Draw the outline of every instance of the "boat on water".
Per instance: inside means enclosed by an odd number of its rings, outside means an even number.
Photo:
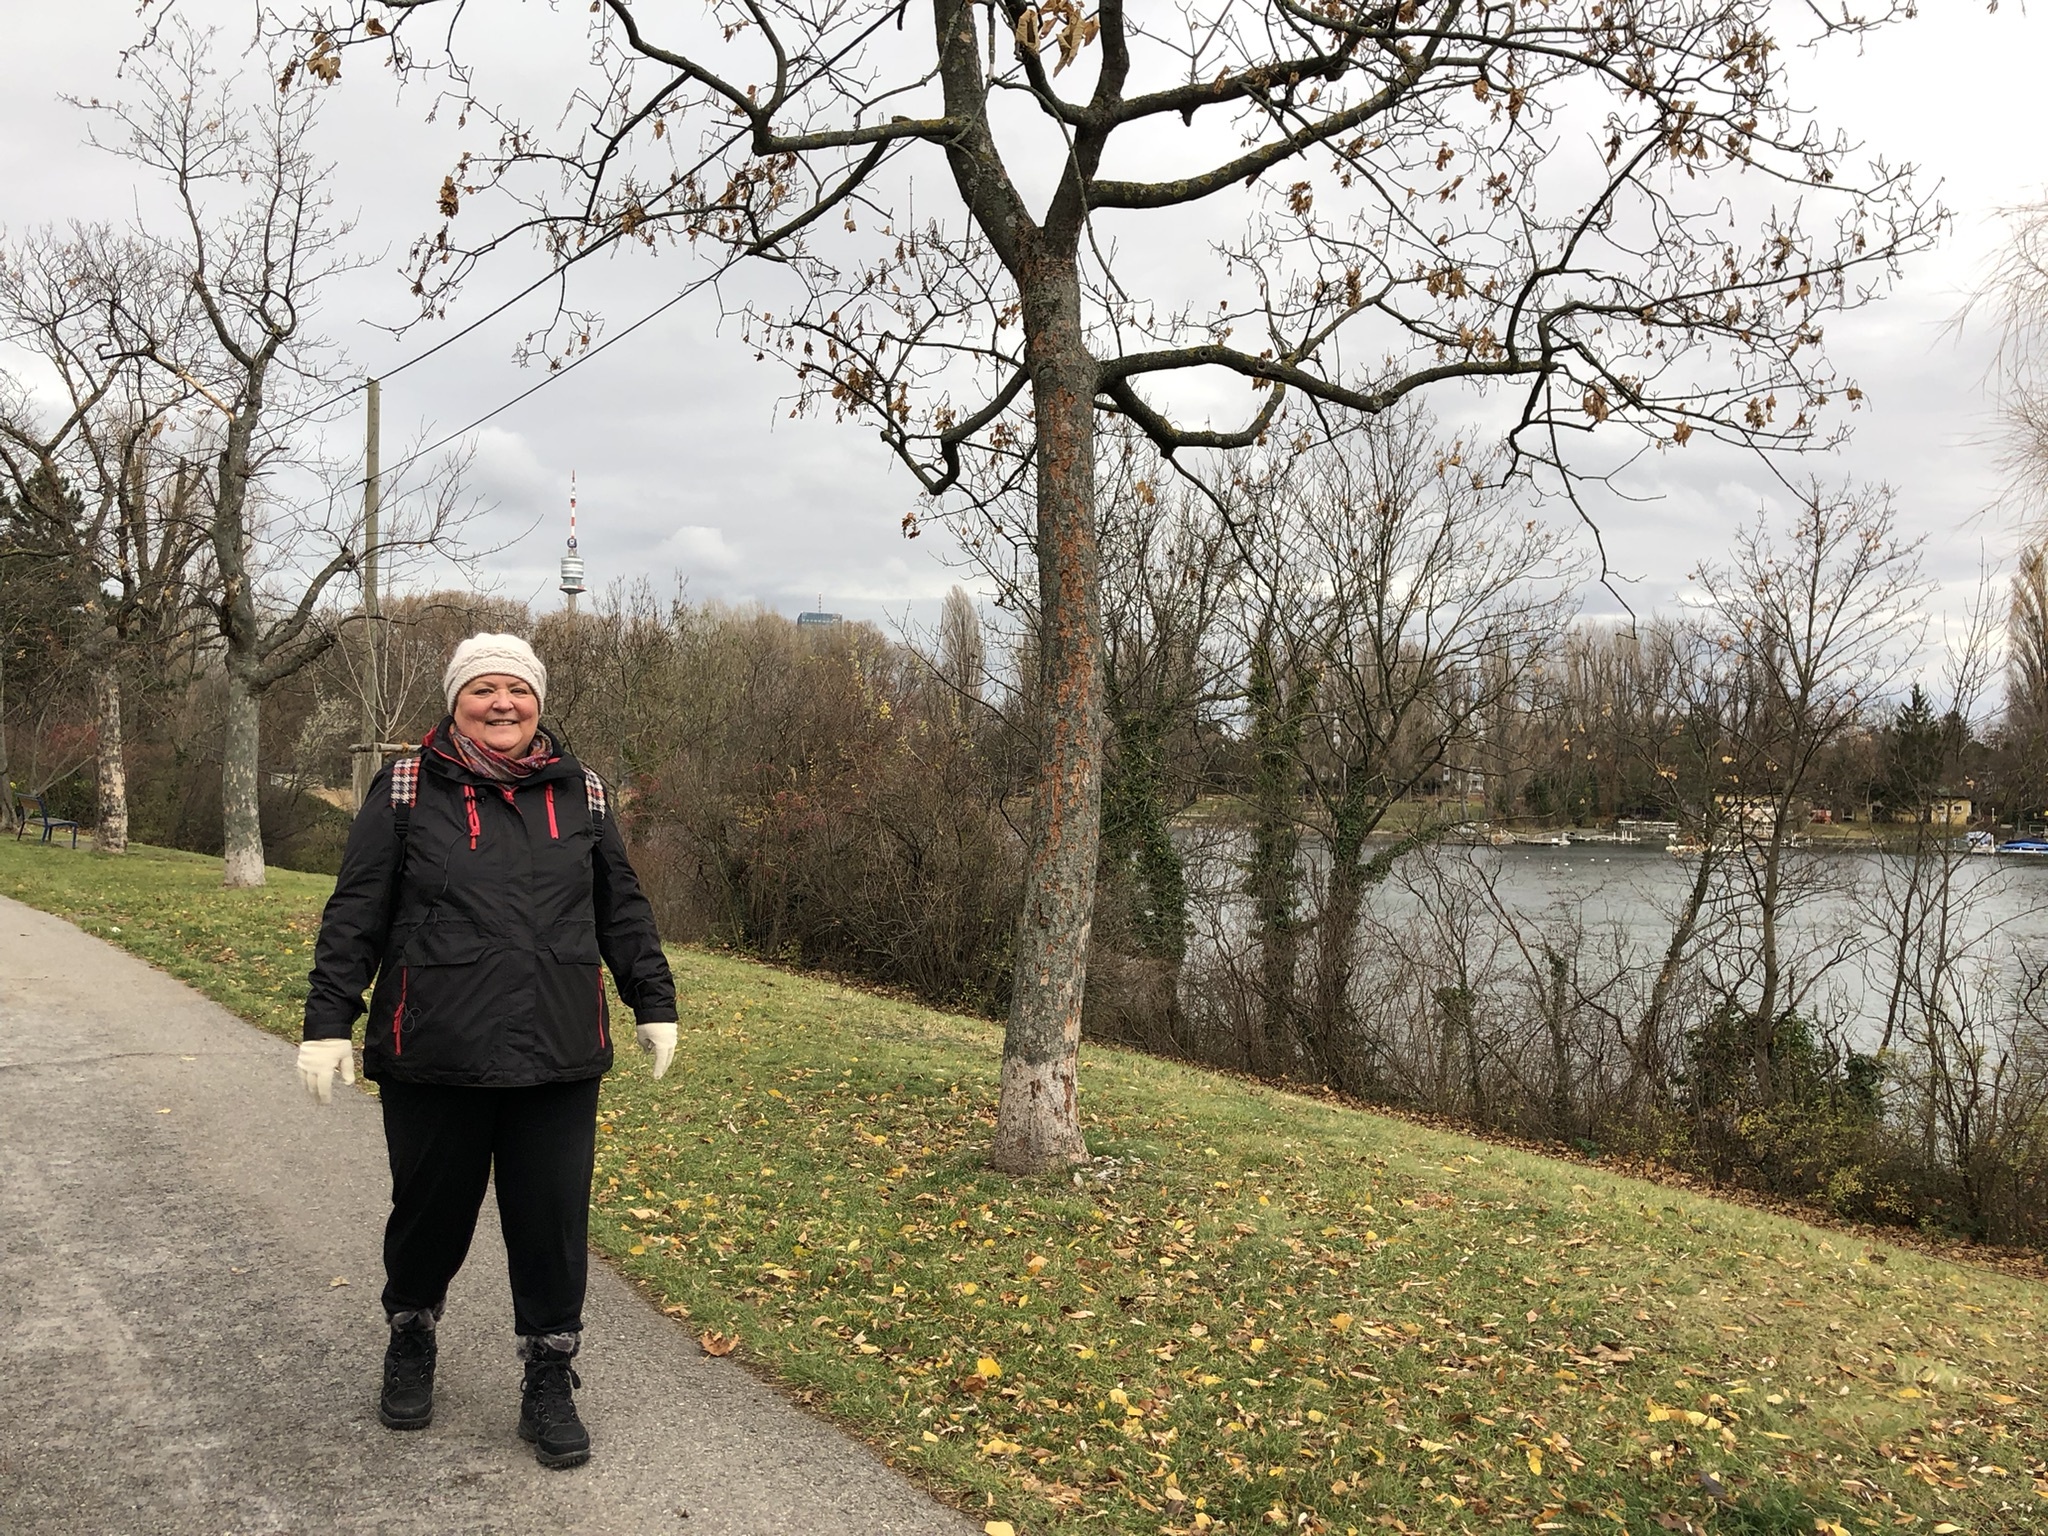
[[[2011,839],[1997,845],[1996,852],[2001,855],[2048,856],[2048,838],[2028,837]]]

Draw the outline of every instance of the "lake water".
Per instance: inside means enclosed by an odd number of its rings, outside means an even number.
[[[1580,843],[1564,847],[1536,845],[1443,849],[1409,858],[1369,897],[1368,912],[1381,934],[1422,933],[1453,906],[1484,914],[1488,907],[1472,895],[1483,890],[1526,936],[1574,931],[1609,956],[1622,947],[1648,967],[1659,959],[1698,870],[1697,858],[1674,857],[1655,844]],[[1899,929],[1899,896],[1913,872],[1912,860],[1871,850],[1808,849],[1793,851],[1787,864],[1799,892],[1781,923],[1781,949],[1801,977],[1819,977],[1812,1004],[1845,1025],[1850,1039],[1865,1045],[1882,1026]],[[1971,984],[2013,995],[2048,963],[2048,859],[2007,855],[1951,860],[1951,928]],[[1184,845],[1197,898],[1195,950],[1244,943],[1250,907],[1237,889],[1248,841],[1241,831],[1195,832]],[[1723,957],[1742,955],[1754,934],[1754,911],[1744,899],[1745,867],[1733,866],[1722,891]],[[1322,863],[1320,846],[1310,845],[1302,856],[1312,872]],[[1501,932],[1500,919],[1480,916],[1478,922]]]

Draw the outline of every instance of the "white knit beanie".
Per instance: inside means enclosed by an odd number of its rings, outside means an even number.
[[[459,642],[444,673],[443,684],[448,709],[452,713],[456,697],[462,688],[478,677],[497,674],[520,678],[531,687],[540,706],[544,709],[548,672],[529,644],[515,634],[479,633]]]

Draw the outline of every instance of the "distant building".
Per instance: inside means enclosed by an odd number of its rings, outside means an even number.
[[[1968,795],[1935,795],[1928,803],[1924,812],[1924,821],[1939,826],[1965,826],[1973,819],[1973,800]]]
[[[843,622],[843,616],[839,613],[816,611],[809,611],[798,614],[796,621],[799,626],[832,626]]]
[[[1734,822],[1750,830],[1768,832],[1776,827],[1778,820],[1778,806],[1770,797],[1723,793],[1716,793],[1713,798],[1716,809],[1726,820]]]

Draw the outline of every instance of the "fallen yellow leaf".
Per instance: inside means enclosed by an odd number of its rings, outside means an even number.
[[[1542,1457],[1541,1450],[1537,1447],[1532,1445],[1527,1448],[1526,1454],[1527,1464],[1532,1475],[1540,1476],[1542,1472]]]
[[[998,1362],[990,1357],[983,1356],[978,1358],[975,1367],[975,1374],[980,1377],[989,1380],[999,1379],[1002,1374],[1002,1370]]]
[[[1353,1320],[1351,1314],[1340,1312],[1330,1318],[1331,1327],[1337,1331],[1342,1332],[1348,1330]]]
[[[984,1536],[1016,1536],[1015,1529],[1010,1522],[998,1520],[992,1520],[985,1523],[984,1528]]]

